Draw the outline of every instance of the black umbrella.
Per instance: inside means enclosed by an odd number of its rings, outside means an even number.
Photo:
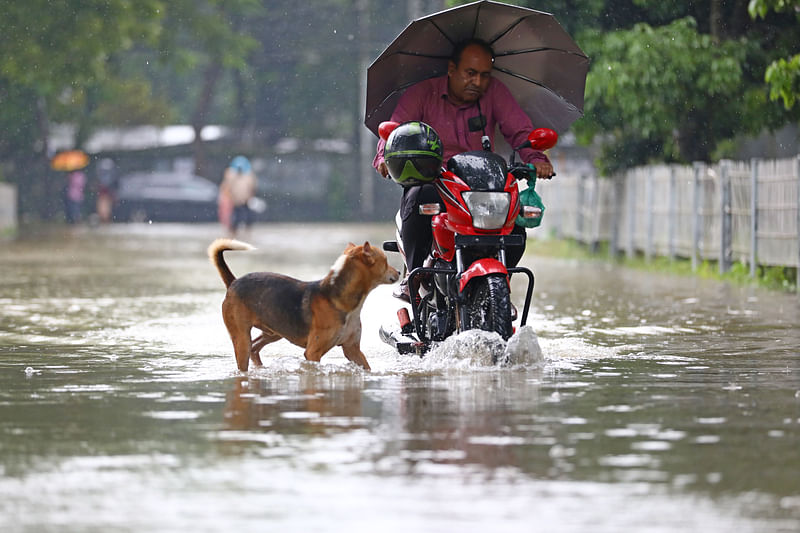
[[[379,123],[389,119],[402,93],[410,86],[422,80],[446,74],[449,58],[456,44],[472,37],[480,38],[491,44],[496,54],[493,76],[505,84],[531,119],[535,127],[549,127],[562,134],[582,114],[585,82],[589,59],[551,14],[520,7],[484,0],[435,13],[415,20],[404,29],[368,69],[365,125],[377,135]]]

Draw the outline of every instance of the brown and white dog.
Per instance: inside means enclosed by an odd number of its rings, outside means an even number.
[[[261,366],[260,350],[266,345],[283,338],[305,349],[305,359],[318,362],[333,346],[341,346],[347,359],[369,371],[370,367],[360,348],[361,330],[360,312],[368,293],[380,284],[395,282],[399,277],[398,271],[389,265],[383,251],[367,243],[357,246],[350,243],[325,277],[321,280],[306,282],[276,273],[258,272],[236,278],[224,261],[223,252],[227,250],[252,250],[252,245],[229,239],[218,239],[209,246],[208,254],[228,289],[222,305],[222,315],[232,341],[239,370],[246,371],[250,360]],[[251,340],[251,330],[254,326],[263,332]]]

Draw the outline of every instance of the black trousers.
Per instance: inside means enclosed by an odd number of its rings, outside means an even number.
[[[432,239],[431,216],[419,214],[418,205],[429,203],[439,203],[444,210],[444,205],[438,193],[433,185],[426,184],[405,189],[402,197],[400,211],[402,221],[401,238],[406,259],[406,265],[409,272],[415,268],[423,265],[424,261],[431,251]],[[525,250],[525,245],[518,247],[510,247],[506,249],[506,258],[507,266],[514,267],[519,263]],[[515,225],[511,233],[526,236],[525,228]]]

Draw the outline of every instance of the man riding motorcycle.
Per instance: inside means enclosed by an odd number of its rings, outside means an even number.
[[[445,164],[454,154],[484,148],[484,141],[493,146],[495,128],[499,126],[502,135],[511,146],[520,146],[533,127],[529,118],[521,109],[505,85],[491,76],[494,53],[490,45],[480,39],[471,39],[457,45],[448,64],[448,75],[422,81],[409,88],[400,99],[390,119],[395,122],[421,121],[430,125],[439,135],[443,144],[443,160]],[[418,205],[429,203],[440,203],[439,194],[432,184],[424,184],[404,188],[400,211],[402,221],[401,236],[408,272],[422,265],[431,248],[432,240],[430,217],[419,214]],[[539,178],[550,178],[553,174],[553,168],[544,152],[524,148],[520,153],[522,160],[533,165]],[[373,165],[384,178],[390,176],[384,158],[385,140],[380,139]],[[510,249],[507,258],[509,266],[516,266],[524,252],[524,245]],[[394,295],[403,299],[409,299],[406,277]],[[513,232],[525,235],[525,228],[516,226]]]

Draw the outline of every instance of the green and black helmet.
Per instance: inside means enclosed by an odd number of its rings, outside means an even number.
[[[436,131],[426,123],[418,121],[411,121],[400,125],[388,136],[384,150],[384,158],[391,176],[394,181],[405,187],[432,182],[440,173],[443,154],[442,143]]]

